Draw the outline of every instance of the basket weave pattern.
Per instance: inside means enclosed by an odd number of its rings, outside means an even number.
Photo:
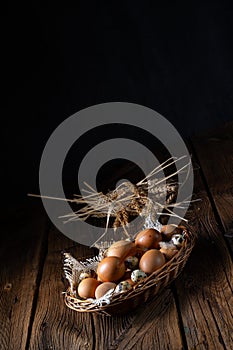
[[[89,300],[85,300],[79,299],[72,294],[69,288],[65,293],[65,304],[72,309],[79,312],[93,312],[107,314],[118,314],[130,311],[139,306],[155,295],[175,279],[182,271],[187,261],[195,242],[195,236],[190,230],[187,233],[185,242],[176,255],[170,260],[164,264],[161,268],[150,275],[130,290],[126,292],[113,295],[109,304],[101,305],[97,305]]]

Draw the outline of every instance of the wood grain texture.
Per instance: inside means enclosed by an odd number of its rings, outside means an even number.
[[[37,211],[31,210],[21,213],[16,212],[16,215],[12,214],[10,216],[2,226],[3,231],[0,240],[0,308],[1,312],[0,321],[0,346],[1,350],[23,350],[26,346],[34,298],[37,287],[37,280],[43,253],[43,242],[46,232],[47,222],[46,218],[38,207]]]
[[[202,200],[194,205],[192,224],[197,235],[197,242],[183,275],[176,282],[177,292],[180,310],[183,322],[184,331],[189,349],[231,349],[233,342],[233,301],[232,286],[233,282],[231,258],[222,234],[216,222],[212,206],[206,192],[199,172],[195,173],[195,188],[196,196]]]
[[[201,201],[194,204],[191,223],[197,235],[197,243],[183,272],[171,288],[167,288],[158,296],[135,311],[126,315],[109,317],[103,315],[79,313],[68,309],[64,303],[62,293],[65,289],[62,268],[61,251],[73,245],[73,242],[53,228],[48,231],[48,224],[43,212],[23,209],[4,218],[1,226],[2,232],[0,239],[0,350],[32,349],[55,350],[92,349],[101,350],[150,349],[193,350],[206,349],[227,350],[232,348],[233,340],[233,281],[232,262],[224,235],[232,231],[233,208],[232,175],[233,124],[225,130],[205,138],[195,139],[193,143],[201,171],[195,171],[195,194]],[[93,250],[81,245],[76,245],[71,251],[77,257],[93,255]],[[233,241],[229,234],[229,242]]]
[[[206,180],[206,183],[209,191],[217,210],[219,217],[224,228],[224,232],[233,253],[233,123],[230,123],[222,129],[211,133],[205,137],[194,138],[192,141],[196,153],[203,173]]]
[[[29,349],[33,349],[37,350],[42,349],[51,349],[62,350],[67,349],[71,350],[84,349],[93,349],[93,339],[92,316],[89,314],[82,314],[69,309],[65,306],[62,293],[64,290],[64,281],[62,267],[61,252],[74,244],[74,243],[56,230],[52,228],[49,233],[48,248],[48,252],[44,267],[42,278],[40,286],[35,316],[32,328],[32,334]],[[89,255],[94,252],[84,246],[78,245],[76,251],[76,257]]]
[[[94,320],[96,339],[96,345],[95,349],[104,349],[108,350],[119,349],[123,350],[138,349],[172,349],[177,350],[183,348],[179,325],[177,312],[173,296],[170,289],[168,288],[150,302],[143,305],[135,311],[124,316],[111,317],[107,318],[100,315],[94,315]]]

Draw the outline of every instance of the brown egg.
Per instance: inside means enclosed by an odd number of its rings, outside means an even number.
[[[94,298],[95,296],[95,291],[98,286],[99,286],[100,282],[93,278],[85,278],[79,283],[78,288],[78,295],[82,298]]]
[[[182,234],[183,232],[187,232],[187,229],[183,226],[178,226],[171,224],[167,225],[162,226],[161,230],[162,236],[164,241],[170,241],[172,235],[177,234]]]
[[[149,274],[155,271],[164,265],[166,261],[164,256],[159,250],[155,249],[150,249],[143,255],[139,263],[139,266],[140,270],[144,271],[144,272]]]
[[[114,289],[116,286],[116,284],[112,282],[104,282],[98,286],[95,291],[95,296],[97,299],[100,298],[106,294],[110,289]]]
[[[131,273],[132,271],[131,270],[127,270],[123,276],[122,276],[121,280],[126,280],[130,278],[131,277]]]
[[[120,258],[110,256],[112,257],[107,257],[102,260],[98,265],[97,271],[98,279],[102,281],[103,282],[115,282],[119,280],[122,278],[126,270],[126,268],[124,262]]]
[[[146,229],[142,231],[136,236],[135,243],[137,247],[150,249],[153,248],[159,248],[159,243],[162,239],[162,236],[160,232],[152,228],[148,229]]]
[[[106,253],[107,258],[108,257],[113,256],[118,257],[124,259],[128,256],[131,255],[133,255],[136,250],[135,244],[133,242],[124,240],[120,240],[112,244],[108,249]]]
[[[175,225],[170,224],[168,225],[163,225],[161,229],[162,236],[165,241],[170,241],[171,238],[173,234],[177,233],[177,228],[179,228]]]

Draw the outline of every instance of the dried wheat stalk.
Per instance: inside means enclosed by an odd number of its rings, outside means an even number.
[[[186,172],[186,178],[188,178],[191,166],[191,160],[166,177],[161,177],[162,172],[172,166],[179,164],[186,156],[178,158],[170,158],[150,172],[147,176],[136,184],[126,181],[122,183],[114,190],[106,194],[98,192],[85,182],[86,188],[82,191],[88,195],[74,195],[74,199],[67,199],[42,196],[44,198],[63,200],[81,205],[81,209],[59,217],[65,219],[64,223],[77,220],[86,220],[90,217],[106,218],[106,224],[104,232],[92,246],[100,247],[98,243],[105,235],[110,225],[110,217],[114,218],[113,227],[115,230],[121,226],[129,239],[127,227],[131,218],[139,215],[152,222],[156,222],[160,214],[176,217],[182,220],[186,220],[171,210],[174,208],[184,208],[188,206],[190,202],[190,198],[179,203],[174,203],[177,193],[179,185],[183,186],[174,181],[174,177],[182,172]]]
[[[123,228],[126,236],[129,237],[127,230],[130,217],[134,217],[139,215],[145,218],[149,217],[154,223],[162,213],[165,208],[167,210],[165,215],[178,217],[184,220],[171,210],[175,207],[178,208],[183,208],[189,204],[189,200],[178,203],[172,203],[177,194],[178,184],[171,180],[176,175],[186,170],[188,176],[191,164],[191,160],[175,172],[163,178],[159,178],[160,173],[165,169],[170,167],[185,157],[175,159],[171,158],[160,165],[135,185],[128,181],[122,183],[114,190],[106,194],[98,192],[85,182],[86,188],[82,191],[88,194],[86,196],[76,195],[72,202],[83,205],[82,209],[60,217],[65,219],[65,223],[75,220],[86,220],[90,217],[106,217],[106,228],[104,232],[92,246],[98,246],[98,242],[103,238],[106,233],[109,226],[110,217],[114,217],[113,228],[117,230],[118,226]]]

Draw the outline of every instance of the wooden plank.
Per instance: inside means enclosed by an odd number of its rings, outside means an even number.
[[[183,323],[183,332],[186,338],[185,346],[191,349],[225,349],[229,347],[232,341],[232,329],[228,325],[228,321],[232,326],[232,293],[231,286],[232,278],[231,263],[227,248],[217,226],[211,205],[199,174],[198,173],[195,190],[197,197],[202,197],[203,201],[196,205],[195,213],[194,230],[199,233],[199,239],[190,261],[176,284],[177,300],[180,306],[180,312]],[[181,349],[183,345],[179,336],[178,320],[173,302],[169,303],[171,310],[156,314],[156,307],[146,307],[145,311],[139,310],[130,315],[110,320],[105,324],[99,315],[94,317],[96,336],[98,340],[97,345],[105,347],[109,345],[109,349],[156,348],[170,348]],[[157,319],[161,328],[155,327]],[[220,263],[213,269],[216,260]],[[164,304],[160,301],[159,308]],[[113,328],[117,324],[122,326]],[[171,294],[168,300],[173,299]]]
[[[125,316],[109,317],[94,315],[79,314],[63,307],[63,301],[58,292],[64,289],[61,279],[61,266],[57,268],[60,262],[59,251],[70,245],[70,241],[65,242],[63,237],[58,238],[56,231],[50,233],[49,244],[49,252],[43,275],[30,345],[30,349],[45,349],[54,348],[58,349],[69,348],[123,349],[139,349],[143,348],[178,349],[185,348],[186,344],[182,343],[178,317],[173,296],[170,289],[166,289],[161,297],[145,305],[139,310]],[[177,282],[177,298],[183,323],[183,332],[189,349],[229,349],[232,342],[232,292],[231,288],[232,280],[231,262],[227,248],[216,223],[210,202],[199,175],[196,187],[197,195],[202,198],[202,202],[197,204],[195,214],[198,219],[194,226],[199,235],[199,240],[186,269]],[[75,334],[74,323],[78,331]],[[92,326],[92,320],[94,320],[94,330]],[[81,324],[85,324],[83,331]]]
[[[142,306],[138,309],[124,316],[106,317],[99,315],[94,315],[94,319],[96,343],[96,349],[120,349],[124,350],[128,349],[160,349],[177,350],[183,348],[182,343],[177,312],[173,296],[170,289],[168,287],[156,298]]]
[[[211,195],[217,210],[219,217],[224,228],[226,238],[228,238],[228,242],[232,252],[233,252],[233,177],[233,123],[229,123],[222,129],[211,133],[205,137],[193,138],[193,145],[206,180]]]
[[[10,217],[4,217],[4,222],[2,225],[2,234],[0,238],[0,310],[1,314],[0,321],[0,346],[2,350],[20,350],[25,349],[26,346],[34,297],[37,289],[37,281],[38,275],[43,258],[43,243],[46,233],[46,228],[48,223],[43,211],[37,206],[30,209],[30,210],[22,212],[20,211],[11,213]]]
[[[233,304],[232,283],[233,285],[232,265],[230,255],[222,234],[216,222],[212,206],[206,192],[199,172],[195,173],[195,190],[196,196],[202,200],[194,205],[192,225],[197,234],[197,243],[186,267],[183,275],[176,280],[177,294],[187,344],[189,349],[231,349],[233,342]]]
[[[92,317],[90,314],[82,314],[69,309],[65,306],[62,293],[64,290],[64,285],[62,265],[61,252],[74,244],[74,243],[56,230],[52,228],[49,233],[48,246],[48,252],[44,267],[42,278],[40,286],[35,316],[32,328],[32,332],[29,349],[54,349],[59,350],[70,349],[93,349],[93,340]],[[84,246],[78,245],[75,256],[80,257],[93,254],[93,251]]]

